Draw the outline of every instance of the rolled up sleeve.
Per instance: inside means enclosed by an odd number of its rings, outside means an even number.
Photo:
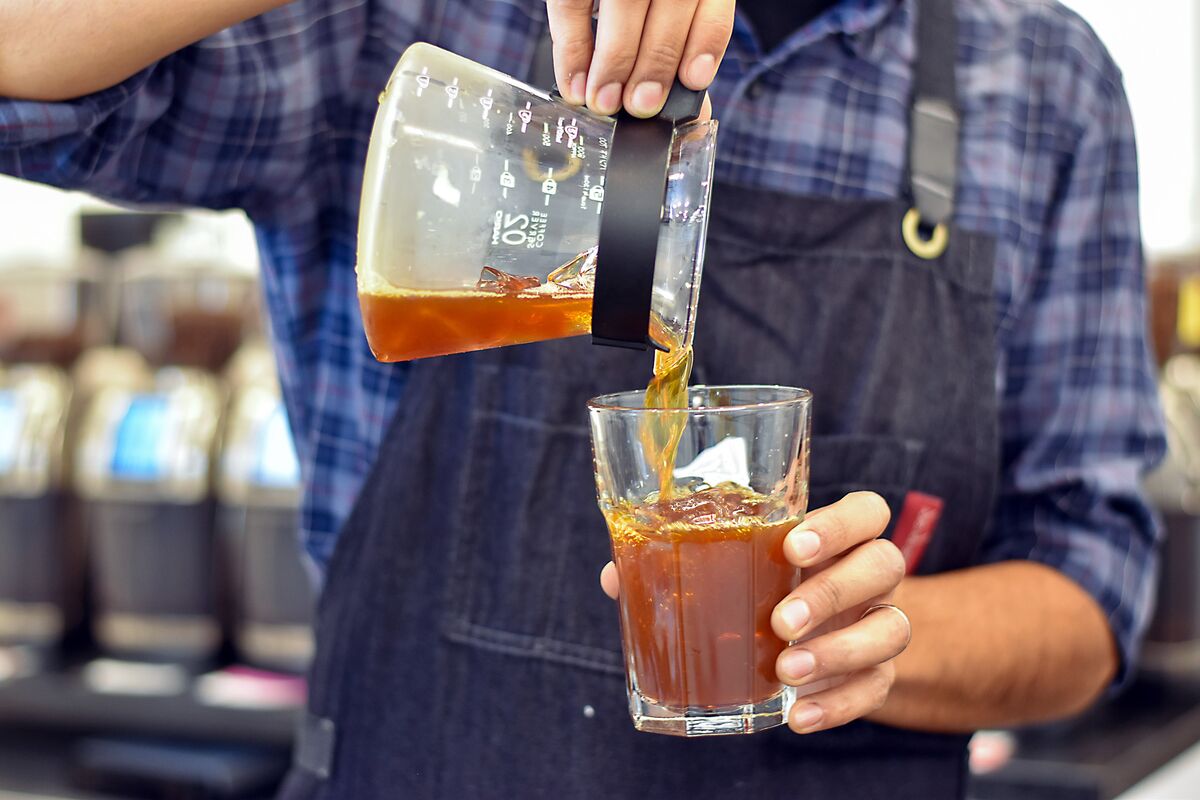
[[[82,190],[122,204],[268,209],[282,197],[292,196],[318,154],[326,129],[324,93],[333,83],[328,74],[334,56],[355,47],[351,37],[335,38],[330,29],[336,20],[325,20],[315,3],[302,2],[223,31],[161,60],[111,88],[73,100],[47,103],[0,98],[0,173],[67,189]]]
[[[121,203],[236,207],[238,196],[229,179],[220,175],[233,154],[218,144],[190,134],[176,104],[179,82],[171,58],[152,66],[114,87],[70,101],[44,103],[9,99],[0,99],[0,172],[60,188],[82,190]],[[210,114],[205,126],[220,125],[215,109]],[[185,156],[188,168],[182,169]]]
[[[1121,656],[1118,686],[1131,675],[1153,604],[1160,532],[1157,521],[1141,490],[1141,478],[1165,453],[1164,432],[1146,334],[1144,273],[1138,217],[1136,156],[1128,104],[1114,67],[1114,77],[1096,79],[1073,115],[1080,122],[1074,145],[1060,161],[1037,266],[1021,316],[1004,332],[1001,403],[1002,468],[1000,497],[983,555],[987,562],[1026,558],[1058,569],[1088,592],[1106,614]]]

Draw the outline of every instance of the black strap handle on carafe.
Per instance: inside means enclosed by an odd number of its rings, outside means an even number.
[[[638,119],[624,112],[619,113],[610,149],[605,181],[605,199],[600,222],[592,314],[592,340],[594,344],[645,350],[648,345],[665,350],[663,343],[653,341],[649,334],[655,268],[672,135],[675,126],[698,117],[703,101],[703,92],[690,91],[676,80],[661,114],[651,119]]]
[[[655,266],[673,129],[700,116],[705,92],[690,90],[676,79],[658,116],[644,120],[620,111],[609,149],[599,233],[592,311],[592,340],[594,344],[644,350],[651,346],[665,350],[663,343],[654,342],[649,335]],[[553,84],[552,50],[548,34],[539,45],[531,73],[535,83],[545,86]]]

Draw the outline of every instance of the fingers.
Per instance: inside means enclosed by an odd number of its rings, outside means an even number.
[[[602,590],[613,600],[617,599],[619,592],[619,582],[618,575],[615,564],[610,561],[603,568],[600,574],[600,581]]]
[[[595,49],[587,80],[587,105],[599,114],[614,114],[619,110],[625,88],[635,64],[650,0],[605,0],[600,6],[595,43]]]
[[[588,69],[592,59],[593,41],[591,22],[593,6],[592,0],[547,0],[547,12],[552,41],[556,83],[563,98],[569,103],[577,105],[584,103],[587,83]]]
[[[890,519],[890,509],[882,497],[872,492],[853,492],[835,503],[810,513],[784,540],[784,554],[797,567],[808,567],[840,554],[854,546],[878,537],[885,530]]]
[[[777,660],[776,670],[780,681],[796,687],[827,678],[853,673],[879,665],[899,655],[907,646],[911,632],[905,616],[890,610],[881,609],[844,628],[818,636],[784,650]]]
[[[626,83],[623,98],[624,106],[631,115],[642,117],[653,116],[660,111],[679,69],[696,6],[697,0],[655,0],[649,6],[637,50],[635,63]]]
[[[708,88],[724,55],[734,24],[734,0],[700,0],[695,10],[679,70],[680,79],[689,89],[700,90]]]
[[[734,0],[605,0],[599,5],[594,42],[592,32],[592,0],[547,0],[547,12],[554,48],[555,75],[559,91],[569,103],[584,103],[600,114],[615,114],[622,105],[634,116],[650,117],[660,111],[677,74],[690,89],[703,90],[711,84],[728,43],[734,23]]]
[[[890,661],[855,673],[838,686],[798,699],[789,712],[788,719],[789,727],[796,733],[810,733],[839,726],[868,715],[881,708],[887,699],[894,679],[894,667]]]
[[[785,641],[797,640],[835,616],[870,600],[885,596],[895,588],[904,576],[905,568],[903,557],[897,547],[887,540],[876,539],[855,547],[838,562],[809,578],[802,580],[799,586],[773,610],[771,621],[774,632]]]

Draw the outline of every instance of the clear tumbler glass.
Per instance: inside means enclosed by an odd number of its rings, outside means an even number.
[[[631,717],[639,730],[686,736],[756,732],[784,723],[795,691],[777,681],[775,661],[788,643],[777,638],[770,627],[771,610],[795,587],[799,572],[783,557],[783,537],[802,520],[807,504],[811,393],[802,389],[773,386],[701,386],[689,388],[686,409],[647,408],[642,390],[605,395],[588,402],[599,503],[608,524],[621,588],[619,603]],[[661,483],[656,455],[645,445],[647,426],[683,426],[672,475]]]

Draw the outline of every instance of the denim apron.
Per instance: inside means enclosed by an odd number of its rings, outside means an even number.
[[[965,792],[967,736],[914,733],[863,722],[804,737],[782,727],[754,735],[689,740],[636,732],[628,716],[616,605],[599,591],[598,570],[611,557],[606,529],[597,507],[584,402],[595,394],[646,385],[650,359],[574,339],[415,362],[404,401],[339,541],[320,606],[309,703],[293,770],[280,796],[290,799],[635,798],[959,798]],[[788,384],[810,388],[815,394],[810,507],[825,505],[858,488],[880,492],[892,506],[894,522],[913,495],[939,498],[943,509],[916,571],[937,572],[972,565],[991,512],[998,460],[991,241],[950,225],[957,141],[951,0],[926,1],[921,7],[909,160],[910,188],[904,201],[839,202],[719,185],[715,188],[696,343],[696,382]],[[902,221],[914,222],[911,206],[926,224],[905,238]]]

